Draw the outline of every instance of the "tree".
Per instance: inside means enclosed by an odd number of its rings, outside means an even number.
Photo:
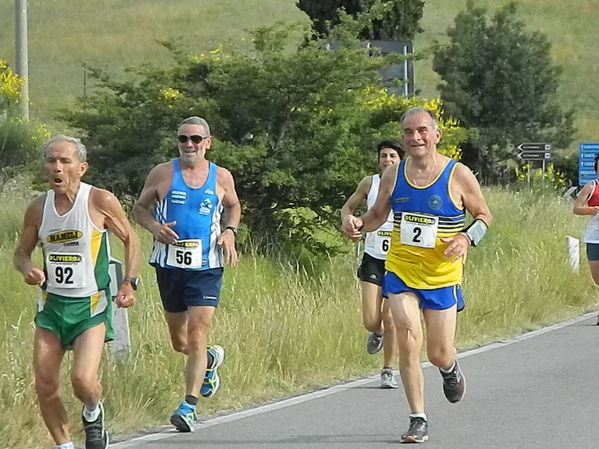
[[[424,1],[420,0],[298,0],[296,6],[307,14],[312,21],[314,30],[319,36],[327,35],[331,27],[341,22],[338,10],[342,9],[347,14],[355,18],[361,14],[365,14],[374,9],[375,5],[383,5],[382,14],[377,14],[369,20],[361,30],[358,38],[365,40],[412,40],[416,34],[423,31],[419,24],[423,15]]]
[[[457,15],[454,25],[448,32],[450,43],[436,49],[432,68],[441,76],[442,82],[438,87],[447,113],[458,119],[464,127],[478,129],[478,137],[471,140],[464,148],[464,161],[481,173],[484,179],[495,182],[506,178],[516,164],[514,146],[526,141],[551,143],[557,148],[564,148],[573,138],[573,110],[563,111],[558,100],[559,78],[560,70],[551,62],[549,41],[542,33],[525,31],[525,24],[516,18],[517,6],[511,3],[496,11],[491,20],[487,20],[485,8],[476,7],[470,1],[466,10]]]
[[[177,63],[170,69],[145,67],[137,71],[137,79],[118,83],[100,71],[92,71],[92,76],[99,80],[103,90],[80,100],[80,107],[66,111],[62,117],[72,125],[85,131],[92,169],[89,174],[97,186],[110,187],[117,194],[137,195],[150,168],[157,163],[177,155],[174,134],[176,125],[183,117],[200,114],[210,122],[214,144],[208,158],[232,171],[244,212],[244,222],[257,237],[266,236],[280,243],[292,243],[318,253],[333,251],[338,244],[338,210],[362,177],[376,169],[375,145],[377,141],[398,134],[397,120],[412,103],[387,95],[382,88],[379,71],[392,57],[368,57],[356,39],[340,32],[336,37],[344,43],[337,51],[325,50],[323,41],[305,39],[299,44],[291,40],[292,31],[283,23],[253,32],[253,50],[245,52],[225,46],[191,57],[181,54],[172,46]]]

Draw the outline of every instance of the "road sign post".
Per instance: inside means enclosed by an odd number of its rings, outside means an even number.
[[[111,343],[111,348],[116,357],[124,359],[128,358],[130,351],[130,335],[127,309],[123,308],[118,308],[113,302],[113,313],[112,317],[115,334],[115,338]],[[110,290],[113,301],[123,280],[123,273],[122,262],[111,257],[109,265],[110,283]]]
[[[517,146],[517,148],[519,150],[518,157],[523,160],[530,161],[540,160],[543,161],[543,167],[544,165],[544,161],[551,158],[552,148],[552,144],[540,143],[523,143]]]
[[[517,155],[518,159],[524,160],[528,162],[535,161],[542,161],[542,170],[544,174],[546,169],[545,161],[551,158],[552,146],[551,144],[541,143],[522,143],[516,147],[520,151]],[[528,182],[530,185],[531,178],[530,169],[529,165],[528,174]]]

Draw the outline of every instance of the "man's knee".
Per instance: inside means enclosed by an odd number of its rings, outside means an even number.
[[[86,372],[84,373],[73,373],[71,376],[71,383],[75,394],[78,398],[87,397],[95,391],[98,386],[99,380],[98,382],[97,373],[92,373]]]
[[[43,402],[52,400],[59,396],[59,382],[57,378],[44,376],[42,375],[37,375],[35,379],[35,391],[39,401]]]
[[[364,316],[363,319],[363,324],[365,329],[370,332],[380,332],[381,330],[381,322],[380,317],[370,316]]]
[[[409,327],[398,327],[397,330],[397,339],[400,353],[407,354],[417,354],[419,356],[423,341],[421,332],[420,332]]]
[[[187,338],[183,337],[179,335],[171,335],[171,344],[173,348],[175,351],[180,353],[187,354]]]
[[[456,349],[452,346],[444,346],[442,347],[428,348],[427,353],[428,359],[430,363],[438,367],[443,369],[447,368],[451,366],[456,357]]]

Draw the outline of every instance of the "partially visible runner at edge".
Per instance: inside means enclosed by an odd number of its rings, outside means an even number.
[[[586,184],[579,193],[572,212],[577,215],[589,216],[583,239],[586,246],[586,252],[593,281],[599,287],[599,177]],[[599,153],[594,160],[594,168],[597,175],[599,176]],[[599,326],[599,314],[596,321]]]

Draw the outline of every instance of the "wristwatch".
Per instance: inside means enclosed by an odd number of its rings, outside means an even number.
[[[237,236],[238,231],[237,228],[238,227],[230,226],[226,226],[225,229],[226,230],[228,229],[232,231],[235,236]]]
[[[135,277],[127,277],[122,281],[124,282],[128,282],[131,286],[133,290],[137,290],[140,282],[139,278]]]

